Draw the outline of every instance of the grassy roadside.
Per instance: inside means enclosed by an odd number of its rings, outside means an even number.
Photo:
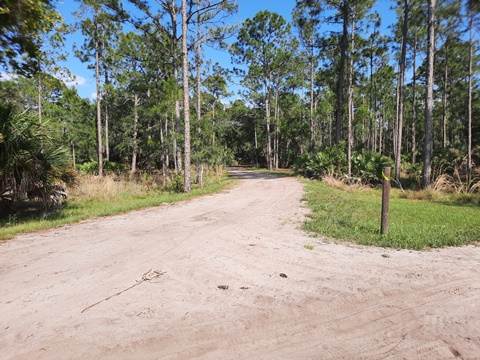
[[[235,181],[227,173],[220,176],[213,176],[208,178],[204,187],[194,187],[190,193],[174,193],[156,190],[142,186],[132,186],[126,183],[115,185],[113,180],[109,181],[105,178],[101,183],[88,185],[94,187],[97,193],[89,196],[85,194],[89,190],[83,190],[83,194],[73,196],[62,210],[44,217],[38,215],[19,218],[11,216],[0,221],[0,242],[10,239],[19,234],[36,231],[63,225],[75,223],[89,218],[107,216],[160,205],[164,203],[171,203],[218,192],[224,189]]]
[[[403,249],[418,249],[435,248],[447,246],[460,246],[465,244],[476,243],[480,242],[480,206],[476,204],[460,203],[457,198],[453,198],[447,194],[438,194],[427,201],[415,199],[413,195],[405,196],[400,190],[392,189],[389,214],[389,234],[380,236],[381,189],[357,188],[337,185],[333,187],[321,181],[307,181],[306,186],[306,192],[305,199],[312,211],[304,226],[309,231],[338,239],[350,241],[360,244]]]

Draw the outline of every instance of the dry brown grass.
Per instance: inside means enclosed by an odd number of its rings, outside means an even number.
[[[432,186],[432,189],[435,191],[448,193],[465,194],[473,194],[480,193],[480,178],[477,173],[473,178],[469,179],[464,176],[460,176],[460,174],[455,170],[454,176],[443,174],[437,177]]]
[[[371,188],[361,183],[360,179],[353,179],[355,178],[348,179],[342,178],[334,175],[332,172],[322,177],[322,182],[333,188],[349,192],[356,191],[360,191],[369,189]]]
[[[480,194],[480,179],[475,179],[469,190],[469,193],[472,194]]]
[[[458,192],[459,190],[459,184],[460,186],[462,185],[457,183],[453,177],[447,174],[443,174],[439,176],[438,176],[434,182],[432,186],[432,190],[440,192]]]
[[[146,193],[146,188],[142,183],[138,184],[135,182],[131,182],[112,176],[106,176],[100,177],[89,175],[85,175],[83,176],[79,176],[77,184],[71,193],[72,196],[84,199],[84,200],[91,201],[97,200],[110,201],[118,200],[119,196],[123,194],[128,193],[139,195]]]
[[[106,175],[102,177],[91,175],[79,175],[75,187],[70,189],[69,195],[75,198],[80,198],[87,201],[113,201],[117,200],[123,195],[127,194],[140,196],[159,191],[168,191],[168,186],[165,188],[162,174],[154,174],[138,173],[133,175],[129,174],[123,175]],[[205,169],[204,176],[204,185],[213,182],[219,181],[225,172],[223,167],[219,166]],[[167,185],[179,180],[182,184],[184,180],[175,178],[181,175],[177,175],[172,171],[168,180]],[[192,170],[192,180],[196,178],[196,172]]]
[[[436,201],[444,201],[462,204],[480,204],[480,176],[477,175],[474,179],[468,181],[465,177],[461,177],[456,174],[453,176],[446,174],[442,174],[436,178],[431,187],[427,189],[414,191],[412,190],[407,190],[401,193],[397,193],[395,196],[399,198],[403,198],[413,200]]]

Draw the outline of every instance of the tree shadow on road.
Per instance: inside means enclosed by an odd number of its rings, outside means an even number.
[[[281,173],[277,172],[275,173],[271,172],[254,170],[250,168],[242,166],[238,166],[234,167],[229,167],[227,170],[230,175],[234,178],[242,180],[272,180],[285,177],[290,177],[293,175],[289,173]]]

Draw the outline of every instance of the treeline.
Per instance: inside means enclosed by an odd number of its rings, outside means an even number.
[[[16,58],[14,63],[2,54],[2,62],[10,69],[35,71],[0,82],[1,99],[38,116],[40,122],[54,124],[61,142],[70,149],[73,165],[86,164],[102,176],[105,164],[114,162],[128,168],[130,172],[160,172],[166,182],[172,173],[183,174],[185,191],[190,191],[191,181],[201,183],[203,168],[221,164],[248,163],[273,168],[310,165],[321,170],[323,165],[314,163],[325,154],[344,149],[345,161],[332,169],[349,178],[365,167],[358,161],[386,161],[385,155],[394,159],[397,182],[405,171],[422,175],[422,186],[428,187],[439,173],[449,166],[439,161],[441,169],[435,172],[435,159],[455,159],[459,176],[473,177],[480,166],[480,109],[478,33],[480,4],[473,0],[404,0],[390,2],[397,19],[389,34],[382,33],[382,17],[374,10],[374,0],[296,0],[291,23],[275,12],[263,11],[236,27],[230,25],[238,5],[235,1],[171,0],[146,1],[82,0],[76,24],[69,27],[52,20],[49,29],[56,30],[42,35],[34,28],[36,50],[28,54],[30,68]],[[59,81],[62,40],[71,31],[81,32],[85,41],[74,49],[75,55],[88,64],[96,78],[97,96],[93,103]],[[231,54],[233,67],[225,70],[213,59],[205,59],[205,46],[222,47]],[[238,100],[229,103],[231,83],[242,85]],[[190,165],[198,177],[190,180]],[[44,3],[55,14],[50,1]],[[27,7],[28,1],[16,0]]]

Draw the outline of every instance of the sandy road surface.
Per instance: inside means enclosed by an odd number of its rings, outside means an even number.
[[[75,225],[19,237],[0,246],[0,359],[187,359],[191,358],[232,359],[480,359],[480,247],[466,247],[427,252],[399,251],[324,243],[301,232],[298,227],[306,211],[301,206],[302,186],[297,180],[238,170],[234,172],[243,179],[235,188],[226,192],[181,203],[85,222]],[[149,269],[161,270],[163,274],[135,285]],[[314,251],[303,247],[307,244],[315,245]],[[226,290],[218,289],[219,284],[229,286]]]

